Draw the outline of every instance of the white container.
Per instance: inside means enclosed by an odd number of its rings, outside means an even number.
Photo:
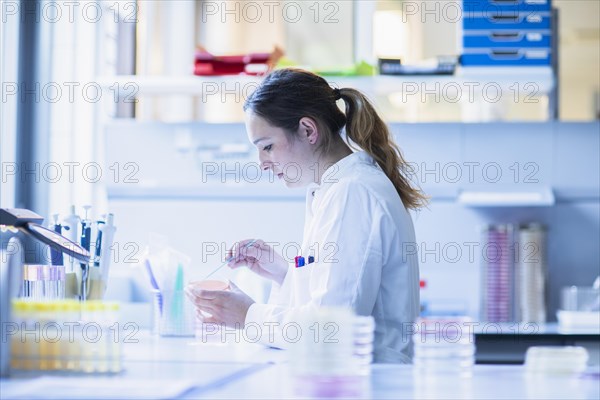
[[[185,295],[183,291],[153,291],[153,333],[163,336],[176,336],[193,337],[195,334],[195,321],[194,306]]]
[[[527,374],[572,375],[580,374],[585,371],[589,357],[586,349],[578,346],[535,346],[529,348],[526,353],[525,366]]]
[[[582,331],[600,334],[600,312],[596,311],[574,311],[558,310],[557,315],[560,331],[569,331],[578,332]]]
[[[600,289],[592,287],[586,287],[570,286],[562,289],[561,294],[561,309],[567,311],[583,311],[587,312],[592,311],[600,312]]]
[[[475,359],[475,346],[472,319],[465,317],[426,317],[417,319],[416,324],[416,329],[413,335],[414,355],[414,365],[415,373],[420,376],[433,376],[440,373],[456,375],[462,377],[468,377],[472,375],[472,369]]]
[[[295,395],[303,397],[355,397],[364,395],[368,387],[368,377],[373,357],[374,321],[371,316],[356,316],[350,309],[334,307],[321,307],[295,320],[301,332],[299,339],[290,345],[289,354],[289,361],[293,377]]]

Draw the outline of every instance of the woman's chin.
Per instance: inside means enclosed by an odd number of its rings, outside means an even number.
[[[289,181],[284,178],[282,179],[284,182],[284,183],[287,188],[299,188],[307,186],[304,182],[300,181]]]

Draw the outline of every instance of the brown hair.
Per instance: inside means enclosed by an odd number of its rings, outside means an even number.
[[[292,140],[297,133],[300,119],[308,116],[315,121],[322,135],[319,150],[327,154],[335,142],[335,135],[340,135],[344,126],[348,138],[373,158],[393,184],[406,208],[417,209],[427,204],[427,198],[419,189],[412,186],[404,171],[410,170],[398,147],[394,142],[387,126],[364,95],[360,92],[352,88],[332,89],[324,78],[307,71],[287,68],[272,71],[261,84],[247,99],[244,105],[244,111],[249,110],[268,121],[271,125],[283,129]],[[341,98],[345,104],[345,115],[338,107],[336,101]]]

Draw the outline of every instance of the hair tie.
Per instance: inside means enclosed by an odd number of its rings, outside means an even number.
[[[336,88],[333,89],[333,94],[336,101],[340,99],[341,99],[341,94],[340,89]]]

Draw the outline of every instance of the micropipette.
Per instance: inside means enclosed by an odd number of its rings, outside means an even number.
[[[89,251],[91,244],[91,221],[88,217],[88,213],[91,206],[87,205],[82,207],[85,209],[85,218],[81,222],[82,227],[81,242],[81,246],[85,249]],[[88,277],[89,269],[88,263],[81,263],[80,265],[82,270],[81,285],[81,291],[80,295],[82,300],[87,300],[87,281]]]
[[[102,279],[105,283],[108,279],[108,275],[111,262],[111,254],[116,228],[114,221],[114,214],[108,213],[106,217],[106,220],[102,227],[102,246],[100,254],[100,259],[99,264],[101,272]]]
[[[66,218],[64,220],[63,228],[68,231],[65,235],[68,239],[75,243],[79,242],[78,241],[77,232],[78,234],[78,225],[81,219],[76,213],[75,205],[71,205],[70,210],[70,215]],[[75,272],[74,265],[74,258],[69,256],[68,259],[70,267],[70,272]]]
[[[63,255],[62,251],[59,250],[51,247],[51,264],[53,265],[62,266],[64,261],[63,259]],[[54,214],[53,217],[54,220],[53,229],[57,234],[62,235],[62,229],[63,227],[58,221],[59,214]]]
[[[210,273],[203,279],[205,279],[209,278],[211,276],[226,265],[232,260],[233,260],[234,256],[230,256],[232,257],[227,258],[223,264],[222,264]],[[253,240],[252,240],[245,245],[244,248],[248,248],[256,242],[256,239],[255,239]]]
[[[99,268],[100,266],[100,262],[102,246],[102,232],[101,225],[105,225],[105,221],[101,220],[97,220],[97,228],[98,232],[97,233],[95,249],[94,266],[95,267]]]

